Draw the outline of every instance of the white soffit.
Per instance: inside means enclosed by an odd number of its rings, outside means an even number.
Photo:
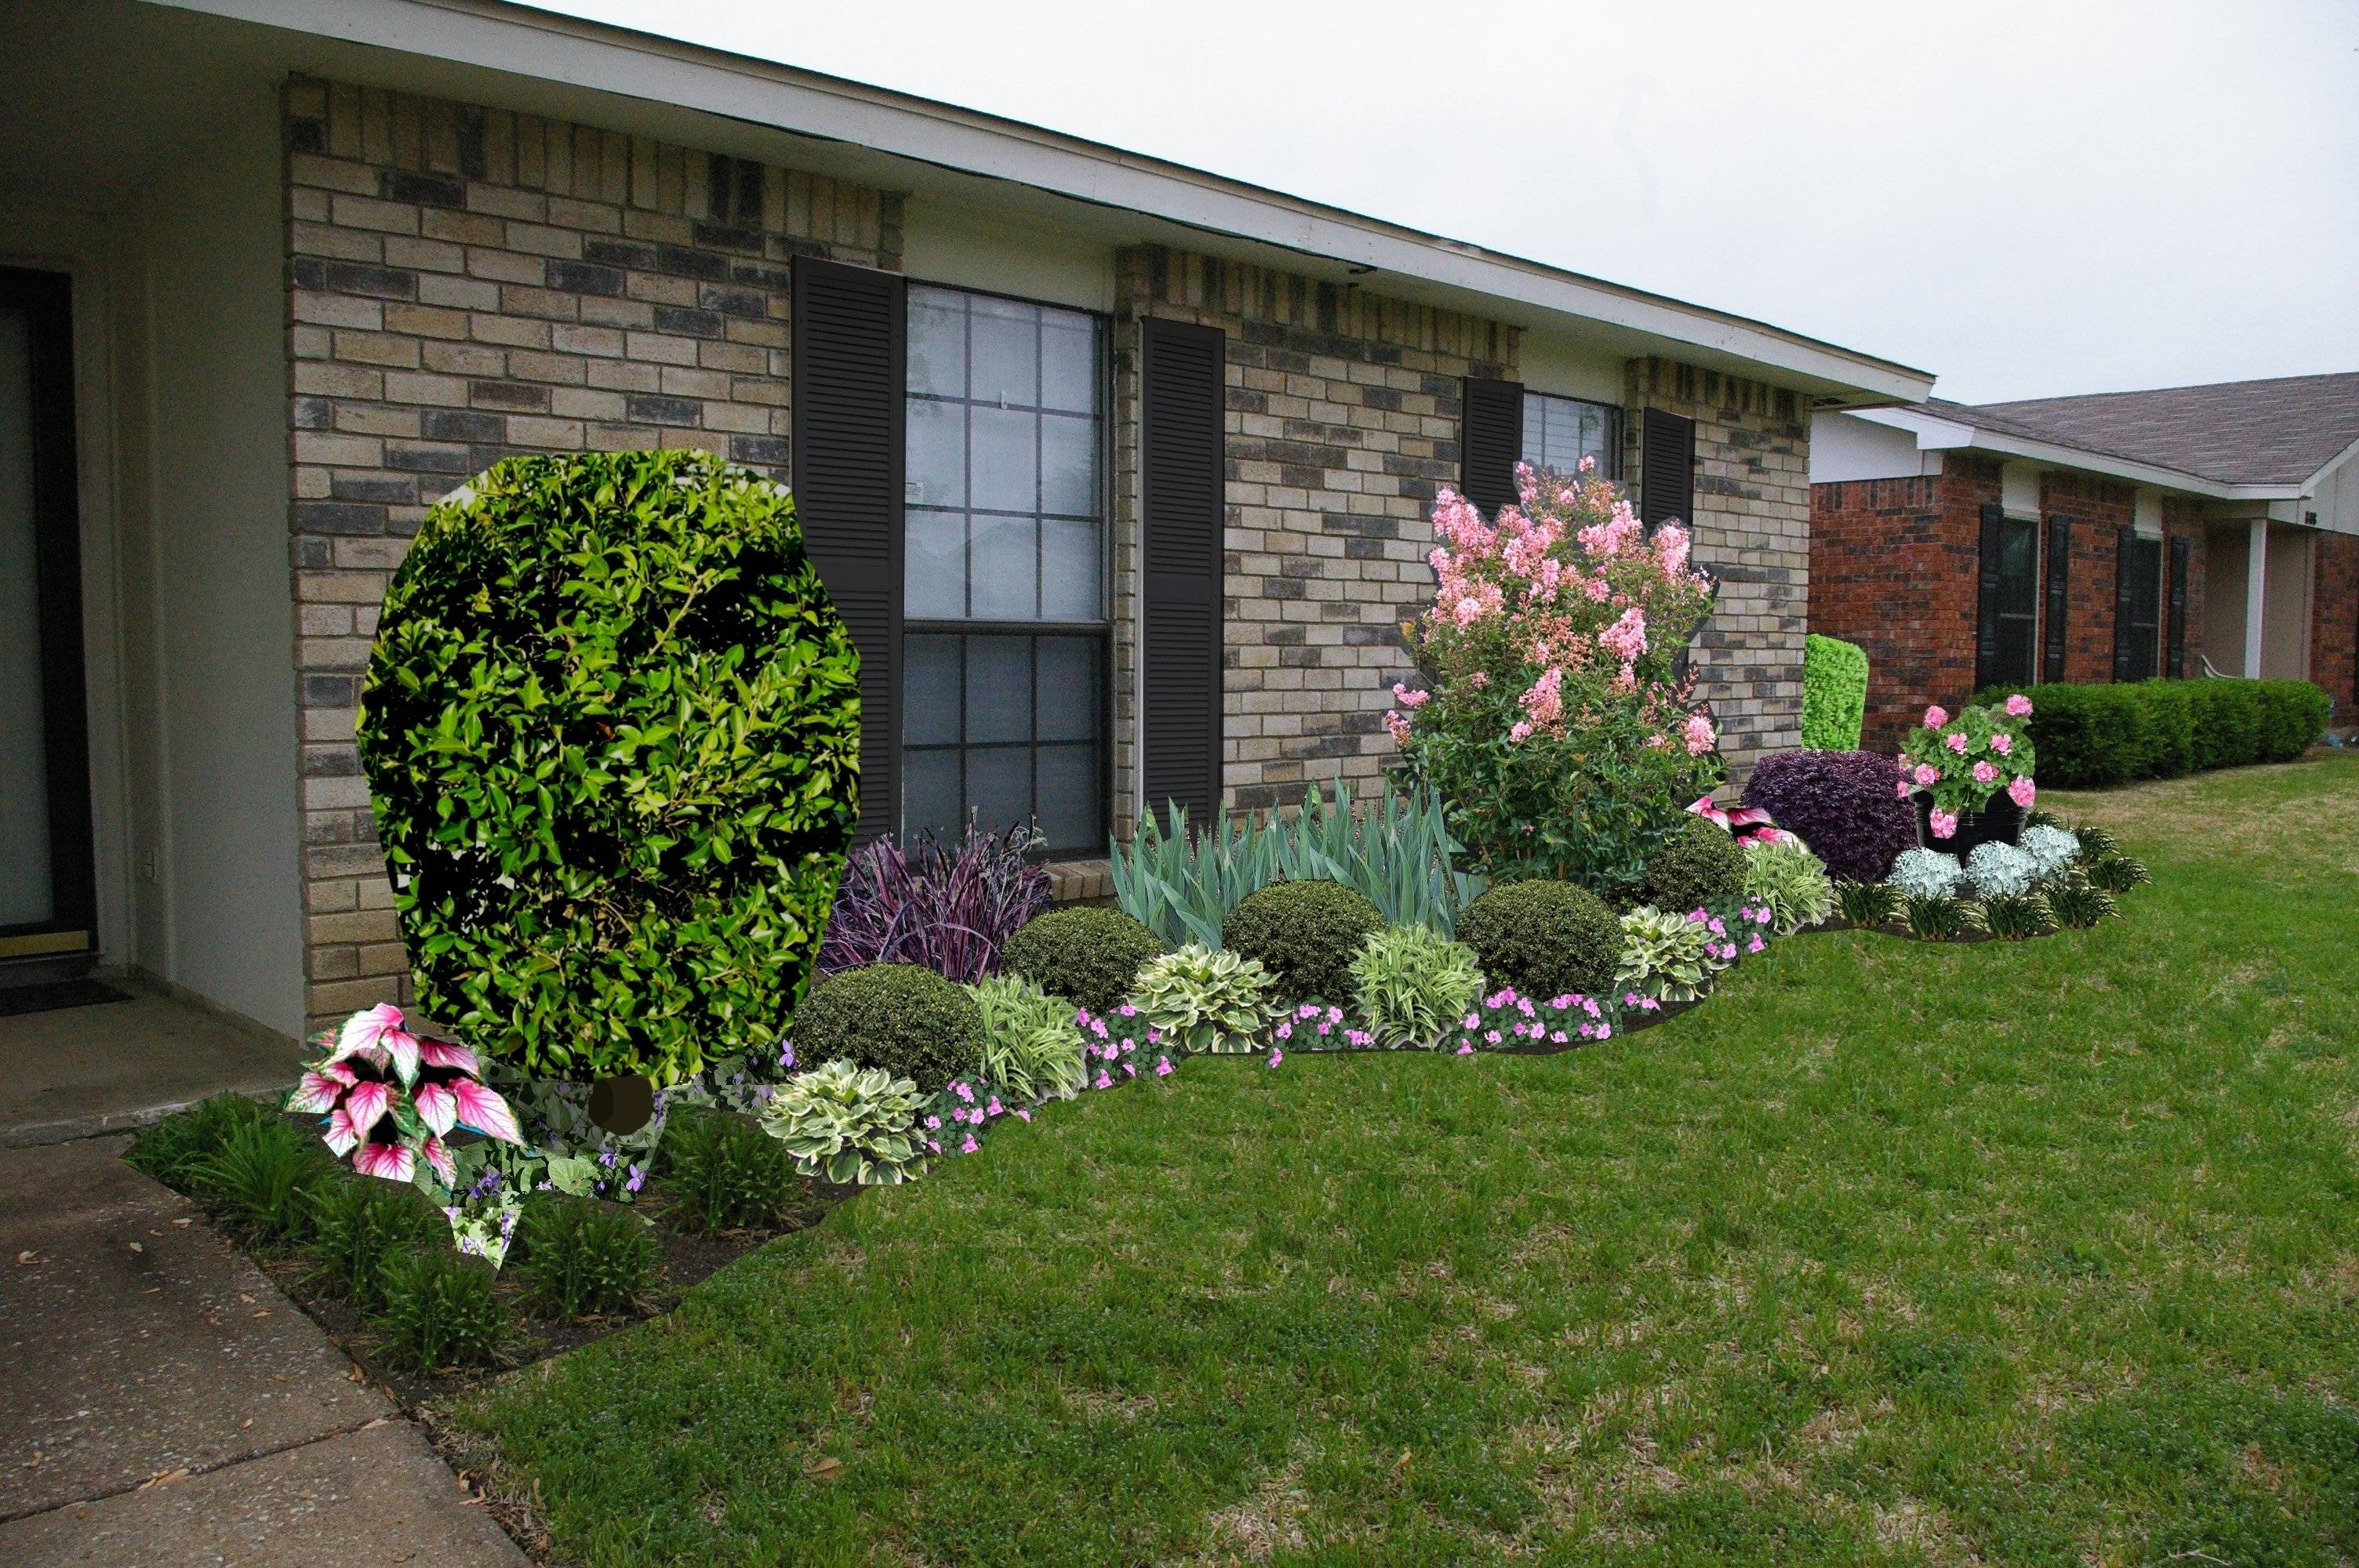
[[[2180,470],[2060,444],[1988,429],[1910,406],[1854,410],[1854,416],[1915,431],[1920,449],[1931,451],[1966,449],[2214,499],[2243,500],[2275,500],[2294,498],[2309,492],[2311,485],[2261,485],[2223,483]]]

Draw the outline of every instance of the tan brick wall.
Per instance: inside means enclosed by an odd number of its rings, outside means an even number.
[[[427,506],[468,476],[510,452],[670,447],[706,449],[783,476],[788,466],[789,264],[803,253],[898,269],[899,197],[606,131],[342,84],[298,81],[286,92],[293,564],[303,765],[307,1006],[315,1024],[381,999],[408,1000],[406,967],[353,740],[355,698],[383,592]]]
[[[1710,703],[1734,784],[1740,784],[1761,752],[1799,747],[1803,654],[1809,608],[1810,504],[1807,409],[1797,394],[1735,376],[1658,359],[1638,359],[1626,367],[1625,474],[1638,473],[1637,443],[1645,408],[1658,408],[1695,420],[1694,559],[1719,580],[1714,612],[1697,636],[1691,659],[1700,694]]]
[[[1146,246],[1119,257],[1116,324],[1115,603],[1118,691],[1135,690],[1138,320],[1148,316],[1195,321],[1227,333],[1223,792],[1233,806],[1299,804],[1307,780],[1373,781],[1395,752],[1380,723],[1392,683],[1412,672],[1399,629],[1431,596],[1430,508],[1439,486],[1458,481],[1461,377],[1514,373],[1516,330],[1457,313],[1261,267]],[[1136,705],[1126,694],[1116,707],[1116,830],[1125,832],[1135,786]]]

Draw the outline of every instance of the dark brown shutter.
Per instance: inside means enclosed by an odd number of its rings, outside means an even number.
[[[903,598],[903,503],[906,334],[903,280],[897,275],[799,257],[792,279],[791,474],[806,549],[861,653],[862,740],[859,836],[864,840],[896,830],[898,819],[898,660]]]
[[[1519,498],[1513,470],[1522,455],[1524,388],[1518,383],[1468,377],[1462,382],[1462,469],[1461,492],[1487,515]]]
[[[1998,670],[1999,632],[2004,515],[2001,506],[1986,505],[1981,509],[1978,550],[1975,687],[1978,691],[2005,678]]]
[[[1666,521],[1691,522],[1693,508],[1694,425],[1691,419],[1654,409],[1644,410],[1641,440],[1639,498],[1639,517],[1649,531]]]
[[[1146,809],[1160,817],[1175,802],[1201,824],[1219,802],[1222,734],[1222,621],[1224,503],[1223,404],[1224,334],[1202,326],[1152,319],[1142,322],[1141,431],[1143,599],[1142,658],[1142,788]]]
[[[2131,679],[2134,655],[2131,622],[2134,591],[2131,566],[2135,537],[2134,528],[2120,525],[2116,531],[2116,582],[2114,600],[2113,680],[2120,683]]]
[[[2183,679],[2186,676],[2186,622],[2190,543],[2186,537],[2174,537],[2169,543],[2167,655],[2166,676]]]
[[[2071,521],[2068,516],[2051,516],[2048,522],[2042,680],[2059,682],[2065,680]]]

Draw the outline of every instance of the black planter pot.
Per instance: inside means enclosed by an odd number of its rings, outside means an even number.
[[[1961,813],[1955,834],[1948,839],[1936,838],[1931,830],[1932,795],[1920,791],[1914,795],[1919,846],[1956,856],[1962,864],[1977,846],[1986,842],[2017,843],[2024,823],[2024,811],[2003,790],[1994,794],[1981,810]]]

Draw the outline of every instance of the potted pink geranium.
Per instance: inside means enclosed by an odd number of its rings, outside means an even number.
[[[2036,796],[2034,749],[2023,722],[2034,710],[2029,699],[2018,692],[1999,705],[1970,706],[1954,717],[1937,705],[1927,709],[1921,726],[1906,736],[1898,760],[1898,795],[1917,803],[1920,843],[1963,858],[1984,841],[2015,842]]]

